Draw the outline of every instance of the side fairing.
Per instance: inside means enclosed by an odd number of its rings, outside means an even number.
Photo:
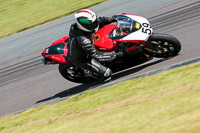
[[[97,50],[102,51],[106,51],[110,52],[108,51],[113,51],[114,46],[113,43],[112,39],[108,37],[109,35],[113,30],[116,26],[117,25],[111,24],[108,25],[98,30],[95,34],[94,40],[94,44]]]

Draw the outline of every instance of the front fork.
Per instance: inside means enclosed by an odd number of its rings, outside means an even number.
[[[144,48],[144,53],[151,56],[155,57],[159,57],[163,55],[163,51],[155,48],[151,43],[151,41],[149,41],[149,42]]]

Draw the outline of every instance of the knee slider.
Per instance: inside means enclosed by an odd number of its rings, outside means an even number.
[[[104,77],[108,77],[111,76],[112,71],[110,71],[112,70],[108,68],[105,72],[104,75]]]

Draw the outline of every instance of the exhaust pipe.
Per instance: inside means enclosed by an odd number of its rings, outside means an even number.
[[[58,64],[58,63],[51,59],[43,58],[42,61],[44,65],[57,64]]]

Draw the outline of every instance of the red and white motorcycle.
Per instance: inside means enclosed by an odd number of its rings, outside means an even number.
[[[167,34],[157,33],[153,33],[153,29],[147,19],[141,16],[130,14],[122,14],[116,16],[118,20],[117,24],[110,24],[100,29],[95,34],[95,42],[94,44],[97,50],[104,52],[116,51],[120,49],[124,52],[124,56],[122,58],[116,59],[111,62],[102,62],[103,65],[112,69],[113,73],[133,66],[137,64],[143,63],[147,61],[152,59],[152,57],[162,58],[166,58],[176,56],[180,52],[181,48],[181,43],[176,38],[172,36]],[[73,82],[82,83],[86,83],[91,82],[98,79],[91,73],[89,73],[73,65],[73,63],[69,60],[68,55],[67,45],[68,41],[68,36],[66,36],[56,41],[44,50],[42,54],[44,58],[43,60],[44,64],[59,64],[59,72],[64,78]]]

